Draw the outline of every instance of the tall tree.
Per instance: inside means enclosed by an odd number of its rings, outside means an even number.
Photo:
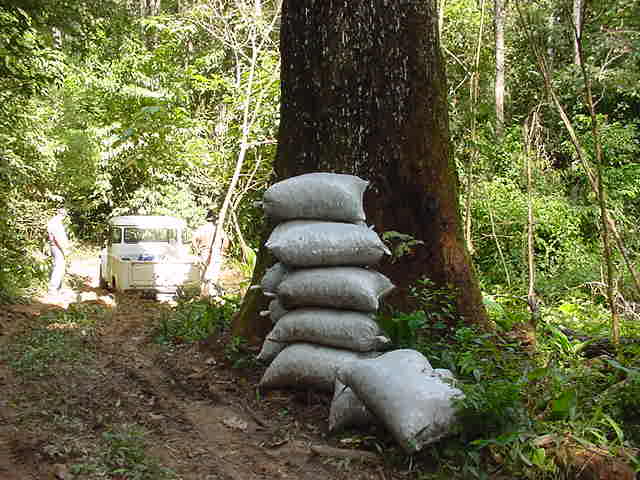
[[[399,287],[389,301],[395,307],[406,310],[412,308],[407,288],[426,275],[439,287],[451,287],[455,290],[457,311],[468,321],[484,323],[486,318],[477,281],[464,244],[458,207],[458,180],[450,152],[445,78],[438,37],[438,17],[435,1],[411,2],[390,2],[383,0],[353,0],[347,3],[337,0],[284,0],[281,34],[281,118],[275,171],[277,180],[312,171],[329,171],[355,174],[372,182],[364,197],[367,216],[378,232],[399,231],[424,242],[409,255],[381,264],[380,268]],[[234,325],[235,333],[250,336],[254,333],[256,294],[248,295]],[[265,265],[264,255],[261,251],[257,265]],[[262,272],[257,267],[253,278],[257,281]]]
[[[583,6],[583,0],[573,0],[572,18],[573,30],[574,58],[575,65],[581,66],[580,42],[582,34]]]
[[[504,36],[505,14],[505,4],[504,0],[494,0],[494,21],[495,43],[495,103],[496,121],[495,128],[497,137],[502,139],[504,130],[504,106],[505,84],[505,40]]]

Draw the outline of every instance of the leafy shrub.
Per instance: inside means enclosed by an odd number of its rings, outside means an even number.
[[[456,322],[456,311],[454,293],[451,288],[437,288],[431,280],[425,277],[418,280],[415,286],[410,288],[409,294],[419,309],[409,313],[397,312],[383,312],[378,315],[377,321],[386,334],[397,347],[406,348],[414,348],[420,343],[422,338],[428,338],[432,335],[439,335]]]
[[[600,254],[598,248],[598,229],[591,226],[595,219],[593,208],[572,204],[569,199],[556,192],[535,194],[533,201],[536,224],[534,242],[534,250],[537,274],[537,293],[550,298],[556,298],[562,295],[566,289],[580,285],[599,277]],[[485,288],[492,290],[497,286],[507,286],[511,290],[525,291],[527,279],[526,251],[527,239],[527,194],[515,183],[501,178],[489,182],[485,182],[481,188],[487,201],[474,203],[472,214],[475,226],[473,242],[476,249],[474,258]]]
[[[239,297],[224,297],[218,300],[212,300],[193,298],[179,301],[177,305],[161,318],[157,333],[157,340],[161,343],[189,343],[205,339],[212,334],[221,332],[229,326],[232,314],[237,311],[239,304]]]

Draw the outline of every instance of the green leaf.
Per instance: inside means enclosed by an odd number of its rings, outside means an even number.
[[[546,452],[544,448],[538,447],[540,448],[535,448],[531,457],[531,462],[535,465],[541,468],[544,466],[546,458]]]
[[[527,373],[527,377],[528,381],[534,381],[544,377],[548,374],[548,368],[546,367],[539,367]]]
[[[620,427],[612,418],[612,417],[607,414],[603,413],[603,417],[607,424],[609,424],[612,428],[616,434],[616,436],[620,444],[623,444],[625,436],[623,431]]]
[[[162,108],[161,106],[146,106],[141,109],[141,112],[145,113],[149,113],[151,114],[159,112]]]
[[[572,418],[575,414],[577,403],[577,394],[575,390],[568,390],[563,392],[559,397],[552,402],[552,415],[556,418]]]

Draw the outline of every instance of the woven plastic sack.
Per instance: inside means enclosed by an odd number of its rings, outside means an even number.
[[[330,409],[329,420],[329,431],[334,432],[338,432],[348,428],[366,427],[380,423],[376,416],[371,412],[352,390],[337,379],[335,384],[334,393]],[[437,375],[446,382],[455,385],[455,380],[452,373],[446,369],[434,369],[433,373]],[[405,350],[398,350],[399,353]]]
[[[261,281],[260,286],[263,292],[276,292],[277,287],[284,277],[285,277],[289,270],[284,264],[278,262],[267,269]]]
[[[296,343],[289,345],[279,353],[264,373],[259,385],[264,388],[310,388],[332,392],[338,369],[348,363],[361,358],[371,358],[379,353],[372,352],[362,353],[305,343]]]
[[[276,299],[271,300],[268,306],[271,322],[275,323],[281,318],[289,312],[289,310],[285,309],[277,297]]]
[[[259,353],[256,358],[260,361],[266,363],[270,363],[288,344],[280,342],[273,341],[268,338],[266,338]]]
[[[282,223],[275,228],[265,245],[279,261],[287,265],[306,268],[317,266],[367,266],[377,264],[384,255],[391,253],[375,232],[366,226],[347,223],[298,220]]]
[[[365,427],[379,423],[378,419],[368,410],[364,404],[349,387],[345,386],[339,379],[335,379],[334,394],[331,405],[329,417],[329,432],[337,432],[348,428],[357,427]]]
[[[304,308],[291,311],[279,319],[272,331],[268,334],[267,339],[273,342],[306,342],[363,352],[387,348],[391,342],[370,315],[360,312],[344,310],[309,308]]]
[[[356,395],[392,434],[395,439],[408,454],[412,454],[449,433],[455,421],[455,411],[452,399],[463,395],[461,391],[453,387],[428,365],[420,365],[419,353],[410,350],[405,354],[391,352],[374,359],[353,361],[341,367],[338,379],[351,388]]]
[[[352,427],[366,427],[380,422],[376,416],[372,413],[358,397],[351,388],[343,384],[338,377],[335,384],[334,393],[330,409],[329,422],[329,431],[335,432]],[[403,364],[403,368],[426,369],[431,369],[431,365],[427,358],[418,352],[408,349],[400,349],[385,353],[384,355],[387,361],[395,361]]]
[[[378,311],[380,304],[380,299],[390,292],[394,287],[388,278],[378,272],[355,267],[328,267],[297,270],[287,275],[278,287],[278,298],[283,306],[288,309],[299,307],[323,307],[371,312]]]
[[[351,175],[328,173],[310,173],[283,180],[273,185],[263,194],[263,207],[266,215],[278,221],[297,219],[318,219],[349,222],[364,221],[363,194],[368,185],[367,181]]]

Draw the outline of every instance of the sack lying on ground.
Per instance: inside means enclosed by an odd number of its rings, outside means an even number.
[[[380,422],[377,418],[365,405],[358,397],[351,388],[343,384],[338,377],[335,385],[334,394],[331,405],[329,419],[329,431],[335,432],[352,427],[366,427]],[[403,369],[409,368],[416,369],[431,369],[431,365],[427,358],[415,350],[407,349],[400,349],[385,353],[384,355],[387,361],[395,361],[401,363]]]
[[[285,265],[280,262],[278,262],[266,270],[261,281],[260,286],[263,292],[276,292],[277,287],[286,275],[289,270]]]
[[[348,428],[361,427],[368,427],[372,425],[380,423],[376,416],[371,412],[352,390],[337,379],[335,385],[334,394],[330,408],[329,423],[329,431],[334,432],[338,432]],[[455,380],[452,373],[446,369],[434,369],[433,373],[437,375],[446,383],[455,386]]]
[[[297,342],[307,342],[362,352],[383,349],[391,343],[377,323],[367,314],[360,312],[344,310],[309,308],[302,308],[290,312],[280,318],[267,337],[269,341],[290,343]]]
[[[266,215],[278,221],[296,219],[319,219],[348,222],[364,221],[366,217],[363,207],[363,194],[368,185],[367,181],[351,175],[328,173],[310,173],[283,180],[273,185],[263,194],[263,207]]]
[[[361,400],[356,395],[351,388],[346,387],[339,379],[335,379],[334,394],[331,404],[329,418],[329,432],[337,432],[348,428],[357,427],[366,427],[379,423],[378,419],[369,411]]]
[[[391,352],[374,359],[352,361],[340,369],[338,379],[353,390],[356,395],[366,406],[386,427],[405,451],[410,454],[439,439],[450,432],[455,420],[454,398],[463,395],[461,391],[453,387],[427,365],[420,365],[419,353],[405,350],[406,354]]]
[[[337,370],[345,364],[360,358],[371,358],[380,353],[374,352],[361,353],[304,343],[297,343],[289,345],[279,353],[264,373],[259,385],[264,388],[305,387],[333,392]]]
[[[298,220],[282,223],[276,227],[266,242],[266,246],[281,263],[296,267],[333,266],[343,265],[366,266],[373,265],[379,262],[382,256],[391,253],[375,232],[366,226],[347,223]]]
[[[288,274],[278,287],[278,298],[283,306],[288,309],[299,307],[323,307],[371,312],[377,311],[380,305],[380,299],[391,291],[394,287],[388,278],[378,272],[355,267],[328,267],[297,270]]]

